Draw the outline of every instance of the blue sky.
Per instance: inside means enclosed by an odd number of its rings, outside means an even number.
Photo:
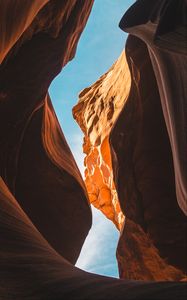
[[[77,124],[72,117],[72,108],[78,101],[78,94],[86,87],[91,85],[103,74],[108,70],[119,56],[124,47],[126,38],[126,34],[119,29],[118,25],[121,18],[126,10],[135,1],[125,0],[96,0],[86,27],[79,41],[75,58],[67,65],[56,79],[52,83],[49,91],[55,110],[63,131],[81,171],[83,174],[83,165],[82,140],[83,136]],[[115,254],[118,237],[118,232],[112,223],[108,220],[97,210],[93,208],[93,225],[83,247],[82,251],[77,263],[77,266],[85,270],[95,273],[114,277],[118,277],[117,262],[116,264]]]

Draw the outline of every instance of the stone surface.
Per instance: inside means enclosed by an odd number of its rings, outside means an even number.
[[[99,209],[120,229],[123,225],[124,217],[120,207],[117,194],[116,189],[114,184],[109,141],[109,134],[128,96],[130,88],[131,81],[129,69],[126,60],[124,51],[119,58],[109,71],[105,74],[95,83],[89,88],[87,88],[80,93],[79,98],[79,102],[73,109],[73,115],[84,133],[84,139],[83,150],[86,155],[84,163],[86,168],[85,171],[85,181],[90,201],[95,207]]]
[[[164,117],[167,129],[172,152],[175,175],[175,179],[176,191],[178,203],[185,215],[187,215],[187,158],[186,154],[187,144],[187,135],[186,131],[187,125],[187,108],[186,104],[187,94],[186,84],[187,68],[186,28],[186,23],[187,13],[185,0],[160,1],[138,0],[126,13],[120,23],[120,27],[127,32],[141,39],[148,47],[150,57],[157,83]],[[138,11],[143,11],[146,6],[146,9],[143,14],[139,14]],[[137,18],[133,17],[137,14]]]
[[[4,300],[13,299],[18,300],[22,299],[37,300],[45,299],[46,300],[60,300],[64,299],[77,300],[84,300],[88,299],[93,300],[124,300],[137,299],[141,300],[148,299],[159,299],[163,300],[168,299],[174,300],[177,299],[186,300],[186,284],[173,282],[163,283],[128,281],[110,278],[88,273],[81,270],[72,265],[56,252],[41,235],[26,215],[1,178],[0,179],[0,269],[0,298]]]
[[[167,260],[168,263],[186,272],[186,217],[178,206],[175,189],[175,181],[171,149],[163,115],[157,85],[146,45],[140,40],[134,37],[130,36],[126,45],[126,51],[131,72],[133,78],[129,97],[111,133],[110,139],[112,147],[114,176],[121,206],[125,216],[136,224],[140,225],[153,243],[159,251],[161,257]],[[125,264],[127,271],[130,266],[130,262],[128,259]],[[152,259],[152,263],[157,260],[156,256],[153,254]],[[162,270],[160,270],[160,276],[162,276]],[[119,245],[120,253],[122,247]],[[141,255],[144,256],[144,249]],[[119,243],[123,243],[121,238]]]
[[[94,86],[98,97],[93,97],[93,88],[87,90],[81,95],[82,101],[75,113],[82,118],[81,111],[84,105],[85,97],[90,96],[86,121],[81,123],[85,130],[92,123],[92,127],[85,141],[85,153],[91,153],[89,138],[93,149],[88,169],[87,186],[93,170],[97,170],[90,182],[97,179],[99,194],[95,190],[95,204],[122,230],[118,250],[118,258],[121,276],[132,280],[119,280],[87,273],[73,266],[91,225],[91,214],[86,188],[60,127],[48,94],[48,87],[53,79],[67,62],[74,57],[78,40],[85,25],[93,4],[93,0],[40,0],[36,1],[0,0],[0,63],[0,252],[0,298],[4,300],[75,299],[105,300],[152,299],[186,299],[186,284],[182,282],[151,282],[155,280],[184,280],[184,215],[178,206],[175,193],[174,174],[175,169],[178,202],[185,212],[184,198],[180,198],[185,187],[182,167],[184,146],[182,136],[172,138],[179,115],[170,111],[163,117],[157,85],[154,75],[158,71],[151,53],[148,53],[145,41],[131,36],[128,40],[126,50],[128,67],[124,54],[108,73]],[[177,51],[170,39],[163,39],[163,28],[166,34],[168,15],[164,10],[162,25],[158,29],[160,40],[155,42],[157,48],[166,44],[173,51],[178,53],[176,62],[181,62],[184,57],[181,31],[177,39],[182,50]],[[139,7],[134,21],[147,22],[151,14],[150,10],[155,1],[140,0],[135,4]],[[171,3],[176,7],[176,1],[164,1],[166,12],[171,12]],[[167,55],[162,57],[163,66],[168,67]],[[173,118],[172,127],[167,126],[169,116]],[[182,118],[179,126],[182,131],[185,124]],[[162,105],[169,100],[161,95]],[[173,25],[180,24],[181,20],[177,17]],[[125,223],[122,228],[123,218],[122,210],[126,217]],[[158,1],[158,8],[162,8],[162,2]],[[95,115],[91,117],[89,105]],[[174,155],[174,169],[171,161]],[[179,0],[179,7],[184,3]],[[180,97],[182,89],[178,88]],[[175,156],[174,148],[178,149]],[[93,107],[97,108],[96,114]]]
[[[120,23],[120,27],[131,34],[126,44],[127,59],[133,80],[130,94],[125,106],[112,131],[111,140],[113,155],[114,177],[122,209],[127,217],[140,225],[158,249],[161,257],[166,259],[168,263],[182,270],[186,275],[187,269],[186,217],[187,189],[187,168],[186,151],[187,147],[186,130],[186,121],[187,117],[186,102],[187,95],[185,86],[186,76],[185,68],[187,61],[185,26],[185,1],[137,1],[126,13]],[[120,132],[123,137],[121,144],[118,143]],[[120,253],[122,249],[121,245],[123,237],[121,238],[119,244]],[[138,11],[145,11],[141,16]],[[133,15],[139,15],[135,19]]]
[[[0,67],[0,170],[0,174],[25,211],[39,230],[53,247],[68,260],[75,263],[85,238],[91,226],[91,211],[87,199],[87,193],[79,171],[61,130],[48,95],[48,87],[55,76],[60,72],[62,68],[74,55],[79,37],[86,23],[93,1],[60,1],[56,0],[45,3],[47,1],[25,1],[20,10],[20,1],[0,1],[3,8],[0,12],[2,15],[1,40],[5,41],[1,47],[2,58],[6,53],[8,45],[15,45],[4,59]],[[10,24],[8,15],[12,16]],[[19,38],[22,31],[24,35]],[[77,222],[80,226],[74,226]],[[26,30],[24,26],[29,26]],[[13,18],[14,14],[18,17]]]
[[[156,6],[156,1],[137,1],[125,15],[120,24],[123,29],[131,33],[127,41],[125,51],[127,62],[124,53],[114,66],[94,84],[81,93],[79,103],[73,110],[74,116],[85,134],[83,149],[86,154],[85,163],[85,181],[89,195],[90,201],[120,228],[122,224],[118,221],[122,211],[126,218],[125,224],[119,242],[117,254],[121,277],[133,279],[162,280],[178,280],[183,278],[187,270],[186,247],[186,218],[184,214],[186,202],[185,185],[186,164],[185,147],[186,143],[185,94],[185,71],[182,65],[186,63],[186,57],[184,51],[184,37],[181,27],[177,30],[181,30],[179,49],[176,49],[175,32],[169,36],[172,40],[160,39],[155,41],[152,35],[160,27],[163,20],[160,16],[159,8],[163,8],[161,1]],[[159,52],[161,68],[158,75],[158,60],[153,60],[153,53]],[[171,13],[171,6],[165,0],[165,9]],[[178,95],[179,99],[178,110],[174,96]],[[170,84],[174,77],[178,85]],[[181,15],[181,2],[177,11]],[[176,78],[180,72],[181,82]],[[144,15],[138,15],[139,11],[144,11]],[[164,77],[164,81],[160,84],[160,77]],[[163,90],[167,91],[169,95],[163,95]],[[148,246],[150,250],[145,254],[145,250]],[[171,69],[174,75],[169,76]],[[154,21],[154,25],[150,21],[152,17]],[[132,264],[132,257],[136,258]],[[175,3],[172,9],[176,9]],[[143,6],[147,5],[145,11]]]

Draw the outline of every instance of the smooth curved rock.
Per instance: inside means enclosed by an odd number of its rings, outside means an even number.
[[[0,170],[0,174],[25,211],[39,230],[54,248],[72,263],[76,262],[85,238],[91,226],[91,211],[87,199],[87,193],[79,171],[69,148],[62,133],[49,98],[47,94],[50,83],[63,67],[74,55],[79,37],[85,25],[93,3],[93,0],[81,1],[61,1],[55,0],[46,4],[35,17],[30,25],[3,61],[0,67]],[[23,20],[11,19],[18,28],[12,31],[12,24],[5,26],[8,31],[3,33],[4,40],[13,41],[12,36],[18,39],[22,26],[30,16],[34,16],[31,2],[26,1],[20,12]],[[17,12],[19,1],[4,2],[4,7],[0,14],[9,11],[11,5],[11,15]],[[1,18],[6,25],[8,21],[6,18]],[[75,226],[76,222],[80,226]]]
[[[14,45],[25,31],[31,24],[34,19],[38,13],[49,0],[36,0],[32,1],[28,0],[24,1],[24,5],[20,1],[14,0],[1,0],[0,3],[1,26],[0,29],[0,41],[1,39],[0,48],[0,64],[7,54]]]
[[[120,204],[125,216],[136,224],[140,225],[150,241],[159,250],[160,256],[170,264],[186,272],[186,217],[180,209],[177,203],[172,155],[168,136],[162,111],[158,89],[149,54],[146,46],[140,39],[130,36],[127,41],[126,46],[126,51],[127,59],[131,73],[132,82],[130,94],[122,111],[111,133],[110,138],[112,149],[113,166],[115,182],[119,197]],[[124,263],[123,267],[129,275],[128,270],[131,266],[129,260],[125,258],[125,253],[119,255],[124,257]],[[152,264],[157,265],[157,256],[152,253]],[[138,255],[144,256],[144,251]],[[162,267],[159,273],[162,277]],[[134,270],[135,274],[140,271]],[[121,237],[120,242],[124,244]],[[121,252],[123,247],[119,246]],[[140,270],[138,264],[136,269]],[[134,255],[137,250],[134,249]],[[144,272],[142,268],[143,277]]]
[[[171,282],[165,283],[161,282],[157,283],[148,282],[128,281],[109,278],[85,272],[73,266],[55,251],[47,242],[38,231],[21,208],[0,177],[0,268],[0,297],[4,300],[12,299],[19,300],[38,300],[42,299],[49,300],[60,300],[64,299],[77,300],[114,300],[124,300],[137,299],[141,300],[148,299],[174,299],[186,300],[186,283],[181,283]]]
[[[187,215],[187,157],[186,153],[187,145],[187,107],[186,103],[187,95],[186,83],[187,69],[186,25],[187,13],[186,0],[175,1],[161,0],[157,1],[139,0],[126,12],[120,23],[120,27],[127,32],[141,39],[147,45],[157,82],[164,116],[170,141],[173,157],[177,198],[179,205],[183,212]],[[145,12],[141,15],[139,11]]]
[[[127,12],[120,23],[120,27],[131,34],[126,45],[127,58],[133,79],[130,95],[127,104],[117,122],[111,136],[111,143],[114,150],[113,155],[114,176],[122,209],[125,211],[125,215],[138,224],[148,233],[153,243],[159,250],[161,257],[166,258],[168,262],[186,273],[187,269],[186,246],[186,218],[183,213],[186,213],[187,193],[187,166],[186,151],[187,147],[186,128],[187,111],[185,102],[187,97],[185,83],[186,48],[185,43],[185,1],[147,1],[139,0]],[[119,243],[118,256],[125,258],[121,265],[121,270],[128,272],[128,268],[124,267],[128,261],[122,236]],[[121,133],[124,137],[122,142],[123,146],[118,146],[118,140]],[[168,139],[163,120],[165,121],[169,137]],[[124,120],[129,129],[124,130]],[[179,205],[183,212],[178,211],[177,200]],[[129,138],[125,138],[127,130]],[[174,186],[176,189],[177,198],[176,198]],[[127,139],[130,140],[128,148]],[[164,117],[162,117],[161,106]],[[145,12],[140,15],[140,11]]]

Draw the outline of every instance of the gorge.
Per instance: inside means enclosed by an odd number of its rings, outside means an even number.
[[[55,114],[48,91],[49,85],[69,60],[73,59],[79,38],[85,26],[93,5],[94,0],[25,0],[24,4],[17,0],[10,1],[0,0],[1,27],[0,32],[0,171],[0,299],[168,299],[185,299],[187,291],[186,280],[186,215],[187,187],[186,90],[185,86],[186,68],[186,10],[185,1],[161,1],[137,0],[125,14],[120,23],[120,28],[129,33],[124,51],[108,72],[95,83],[81,92],[78,103],[73,109],[73,115],[85,135],[83,149],[86,155],[85,162],[86,169],[84,182]],[[90,228],[92,221],[90,202],[103,212],[121,232],[117,250],[117,257],[121,279],[114,279],[82,271],[74,266]]]

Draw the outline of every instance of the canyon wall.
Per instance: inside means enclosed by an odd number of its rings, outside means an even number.
[[[186,255],[187,249],[186,233],[187,195],[187,166],[186,151],[187,147],[186,130],[186,121],[187,117],[186,102],[187,97],[186,90],[186,67],[187,59],[185,30],[186,26],[186,6],[185,1],[152,1],[138,1],[127,11],[120,23],[121,28],[130,33],[126,46],[127,59],[133,81],[127,102],[111,133],[110,139],[112,150],[115,183],[117,188],[122,209],[126,212],[126,216],[140,225],[159,251],[160,256],[170,264],[187,273],[187,259]],[[146,4],[146,10],[138,19],[133,18]],[[125,257],[121,245],[123,238],[120,238],[118,255]],[[130,130],[124,129],[124,120],[131,114],[126,124]],[[121,132],[125,133],[121,143],[117,143]],[[127,133],[131,137],[127,148]],[[136,202],[137,211],[133,211]]]
[[[144,1],[139,1],[132,6],[125,14],[120,23],[120,27],[125,31],[140,39],[147,45],[150,58],[156,78],[161,103],[170,143],[172,153],[175,176],[175,181],[177,200],[180,207],[184,214],[187,215],[187,159],[186,155],[187,141],[186,135],[187,121],[186,96],[187,98],[186,79],[186,59],[187,55],[186,42],[186,0],[172,1],[154,1],[151,3],[147,0]],[[134,16],[146,5],[146,11],[136,19]]]
[[[110,148],[109,141],[109,136],[111,129],[116,121],[123,106],[128,96],[130,89],[131,79],[129,70],[124,51],[119,58],[109,71],[105,74],[95,83],[89,88],[87,88],[80,93],[79,98],[79,102],[73,109],[73,115],[84,133],[84,139],[83,150],[86,155],[84,163],[86,168],[85,171],[85,182],[87,189],[90,202],[97,208],[103,212],[110,220],[112,220],[118,229],[122,228],[124,220],[124,216],[120,207],[116,190],[114,183]]]
[[[167,260],[168,263],[186,272],[186,217],[180,209],[177,202],[175,186],[175,179],[171,149],[164,119],[156,81],[147,49],[146,45],[142,41],[135,37],[129,37],[126,44],[126,51],[129,65],[133,79],[128,101],[121,113],[111,133],[110,139],[113,153],[113,161],[115,182],[119,197],[121,206],[127,218],[140,225],[148,236],[150,240],[159,251],[161,257]],[[123,252],[121,245],[123,238],[120,238],[118,252],[119,258],[126,257]],[[124,237],[126,228],[124,226]],[[144,256],[144,249],[141,254]],[[129,260],[123,263],[126,265]],[[121,137],[121,143],[118,142]],[[153,255],[155,259],[157,255]]]
[[[137,299],[141,300],[146,299],[168,299],[175,300],[176,298],[185,299],[186,289],[186,283],[171,282],[163,283],[127,281],[97,275],[85,272],[75,267],[55,251],[43,237],[27,216],[0,177],[0,273],[0,298],[4,300],[12,299],[21,300],[19,299],[39,300],[43,299],[50,300],[63,300],[61,299],[83,300],[87,299],[94,300],[120,300]]]
[[[0,50],[2,62],[0,68],[0,174],[12,193],[35,225],[52,246],[69,261],[75,263],[91,225],[91,212],[84,183],[74,159],[62,132],[51,103],[48,93],[49,86],[54,77],[60,72],[62,68],[74,55],[79,37],[85,25],[94,1],[56,1],[25,1],[24,5],[20,5],[20,1],[1,1],[2,26],[0,32],[2,41]],[[74,222],[80,226],[73,226]]]
[[[147,46],[142,36],[150,33],[153,25],[149,25],[140,28],[141,23],[149,20],[138,20],[137,28],[131,30],[131,21],[133,22],[133,7],[144,5],[141,1],[130,8],[131,18],[129,22],[129,11],[125,15],[124,20],[130,24],[127,30],[131,33],[127,41],[125,51],[111,69],[89,88],[87,88],[81,92],[78,105],[73,109],[74,116],[84,133],[83,150],[86,154],[85,163],[85,181],[90,201],[98,208],[121,229],[122,223],[118,222],[122,212],[125,216],[125,223],[122,229],[117,252],[120,274],[122,278],[150,280],[177,280],[184,277],[187,270],[186,247],[186,218],[185,213],[186,198],[184,193],[180,196],[177,190],[177,176],[184,176],[181,181],[185,183],[185,173],[176,171],[174,152],[168,126],[175,127],[175,122],[168,125],[168,118],[164,118],[164,111],[159,90],[157,72],[151,56],[152,44]],[[165,69],[167,65],[167,54],[169,59],[173,58],[173,67],[178,58],[179,64],[173,72],[177,75],[180,71],[184,76],[184,67],[182,68],[180,61],[184,59],[183,48],[179,50],[164,48],[164,42],[163,46]],[[178,148],[177,141],[182,143],[180,159],[185,162],[185,125],[182,121],[185,111],[182,111],[180,124],[181,131],[174,142]],[[170,110],[174,118],[182,109],[182,105],[186,99],[184,94],[185,76],[177,89],[179,99],[179,110]],[[165,90],[169,88],[167,101],[175,101],[168,96],[176,93],[176,86],[165,82]],[[152,2],[147,8],[147,14],[152,10],[155,14],[154,19],[158,18],[160,13],[156,4]],[[154,25],[159,27],[160,23]],[[180,118],[178,114],[176,120]],[[121,23],[123,27],[123,18]]]
[[[184,280],[184,233],[185,219],[177,204],[177,200],[185,212],[184,198],[180,201],[180,196],[184,188],[184,174],[182,167],[176,169],[177,163],[181,166],[183,150],[182,138],[170,139],[176,127],[175,121],[170,128],[167,124],[167,115],[163,117],[158,90],[159,82],[155,79],[152,56],[148,53],[147,46],[138,38],[130,36],[128,40],[126,50],[112,68],[93,87],[81,93],[81,101],[74,113],[86,135],[84,150],[89,157],[85,160],[87,168],[86,181],[87,189],[57,120],[48,92],[49,85],[65,64],[74,57],[78,40],[92,8],[93,0],[40,0],[36,1],[0,0],[0,133],[0,298],[4,300],[13,299],[39,300],[66,299],[115,300],[142,299],[186,299],[186,283],[175,281]],[[121,235],[118,248],[118,258],[121,277],[134,280],[115,279],[84,272],[74,266],[91,225],[91,212],[88,198],[110,218],[121,231]],[[150,11],[140,5],[157,2],[140,0],[136,20],[147,14],[145,21],[149,23]],[[175,145],[177,149],[173,168],[172,160]],[[175,194],[174,183],[178,184],[177,198]],[[176,282],[154,282],[152,281],[168,280]],[[154,24],[159,24],[159,12]],[[176,59],[182,59],[180,50]],[[159,0],[157,9],[163,6]],[[185,125],[181,120],[180,129]],[[174,121],[176,117],[172,114]],[[181,91],[181,87],[176,90]]]

